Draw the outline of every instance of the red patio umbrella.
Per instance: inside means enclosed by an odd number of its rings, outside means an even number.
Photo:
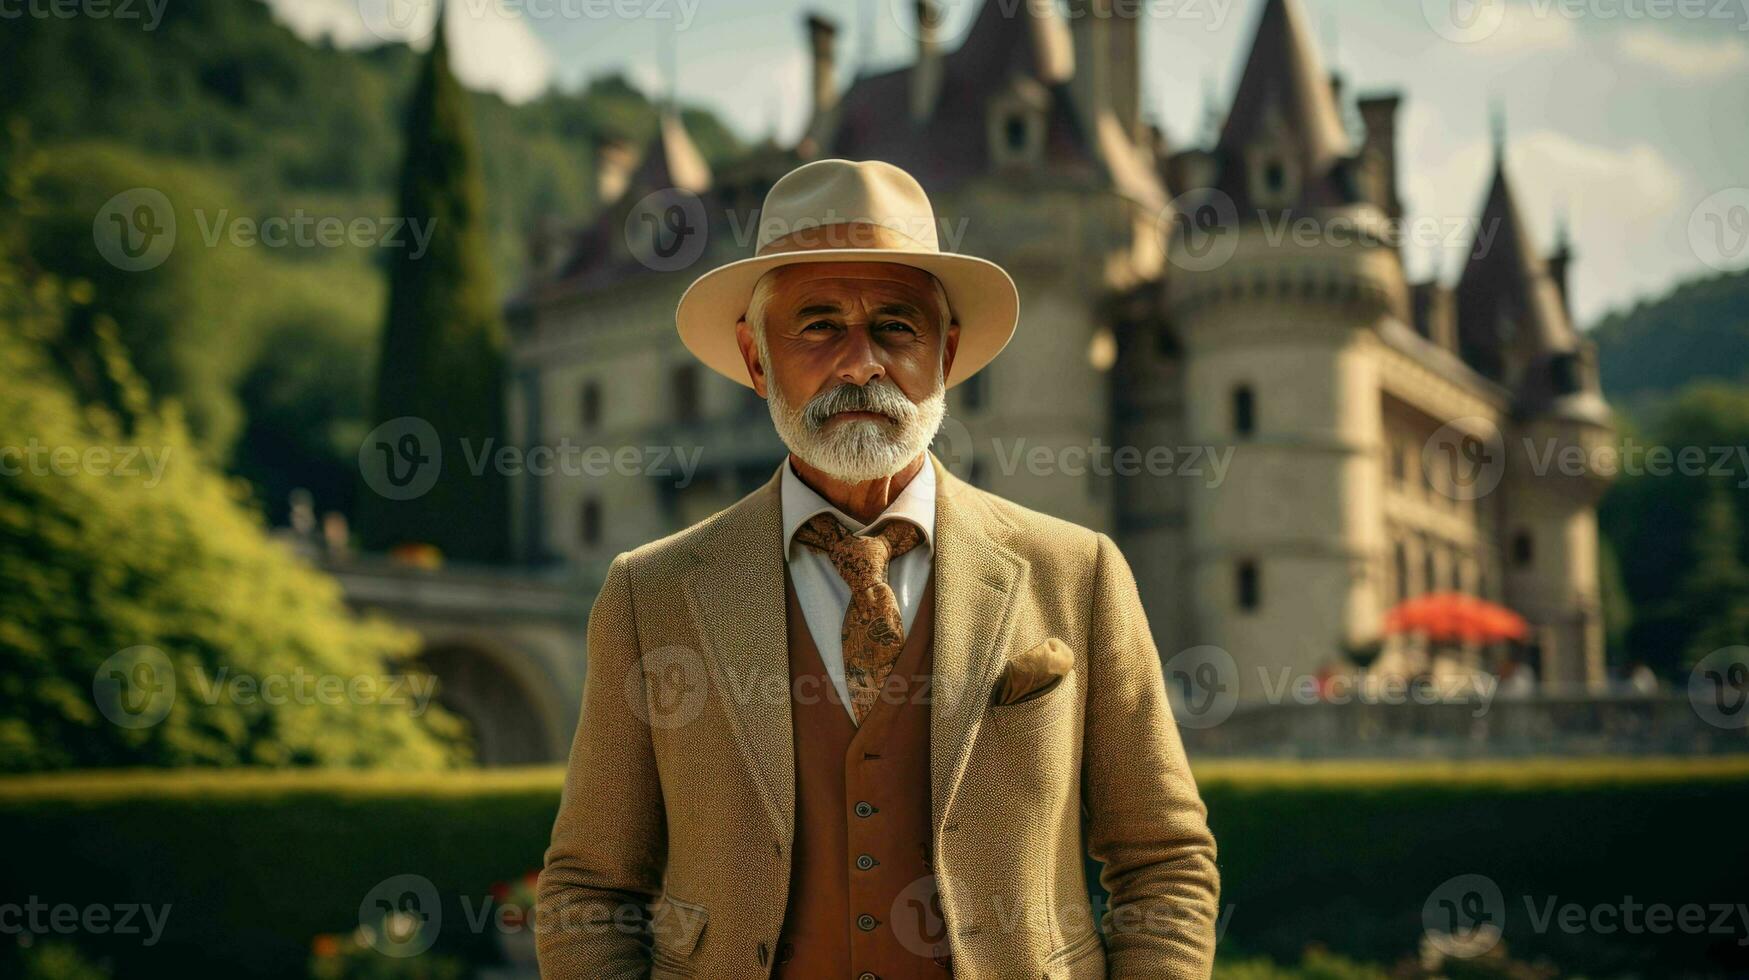
[[[1509,609],[1476,597],[1457,592],[1443,592],[1424,595],[1401,603],[1386,613],[1385,628],[1386,633],[1422,633],[1431,640],[1488,643],[1504,640],[1522,640],[1529,636],[1529,627],[1524,619]]]

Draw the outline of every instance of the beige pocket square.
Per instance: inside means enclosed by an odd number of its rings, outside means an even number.
[[[1010,659],[997,684],[995,704],[1000,705],[1012,705],[1032,700],[1052,690],[1073,668],[1074,656],[1069,647],[1058,638],[1051,637]]]

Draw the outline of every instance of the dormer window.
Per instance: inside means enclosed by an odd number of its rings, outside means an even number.
[[[988,136],[991,160],[996,167],[1031,167],[1042,161],[1045,138],[1046,110],[1049,103],[1048,94],[1040,87],[1017,86],[993,99],[989,107]]]
[[[1285,208],[1291,206],[1300,196],[1300,177],[1297,166],[1289,155],[1274,146],[1253,149],[1248,155],[1249,191],[1256,206],[1264,208]]]

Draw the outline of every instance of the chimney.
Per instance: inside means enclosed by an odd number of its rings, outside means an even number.
[[[818,13],[810,13],[805,19],[810,41],[812,60],[813,115],[816,119],[828,112],[834,107],[838,95],[836,78],[835,45],[838,27],[835,22]]]
[[[1403,211],[1398,194],[1395,120],[1402,96],[1394,93],[1358,98],[1357,106],[1365,128],[1362,156],[1367,166],[1376,179],[1377,203],[1392,220],[1401,219]]]
[[[910,109],[912,119],[919,122],[927,119],[933,110],[941,81],[941,54],[939,48],[939,31],[942,19],[942,11],[938,0],[915,0],[914,6],[918,44],[917,60],[911,74]]]
[[[597,144],[595,152],[595,187],[597,205],[605,206],[618,199],[625,191],[636,162],[636,153],[631,144],[618,138],[607,138]]]

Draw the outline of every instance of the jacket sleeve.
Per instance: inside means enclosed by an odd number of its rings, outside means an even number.
[[[1104,864],[1100,880],[1111,896],[1104,918],[1110,978],[1204,980],[1212,974],[1219,892],[1215,842],[1182,746],[1163,681],[1162,667],[1129,565],[1109,537],[1099,533],[1088,661],[1089,684],[1084,741],[1083,788],[1090,854]]]
[[[642,977],[649,973],[649,905],[659,890],[666,852],[665,815],[644,700],[642,671],[627,555],[616,556],[590,612],[587,635],[587,666],[580,719],[571,750],[560,804],[539,881],[535,924],[540,972],[548,980],[589,980]]]

